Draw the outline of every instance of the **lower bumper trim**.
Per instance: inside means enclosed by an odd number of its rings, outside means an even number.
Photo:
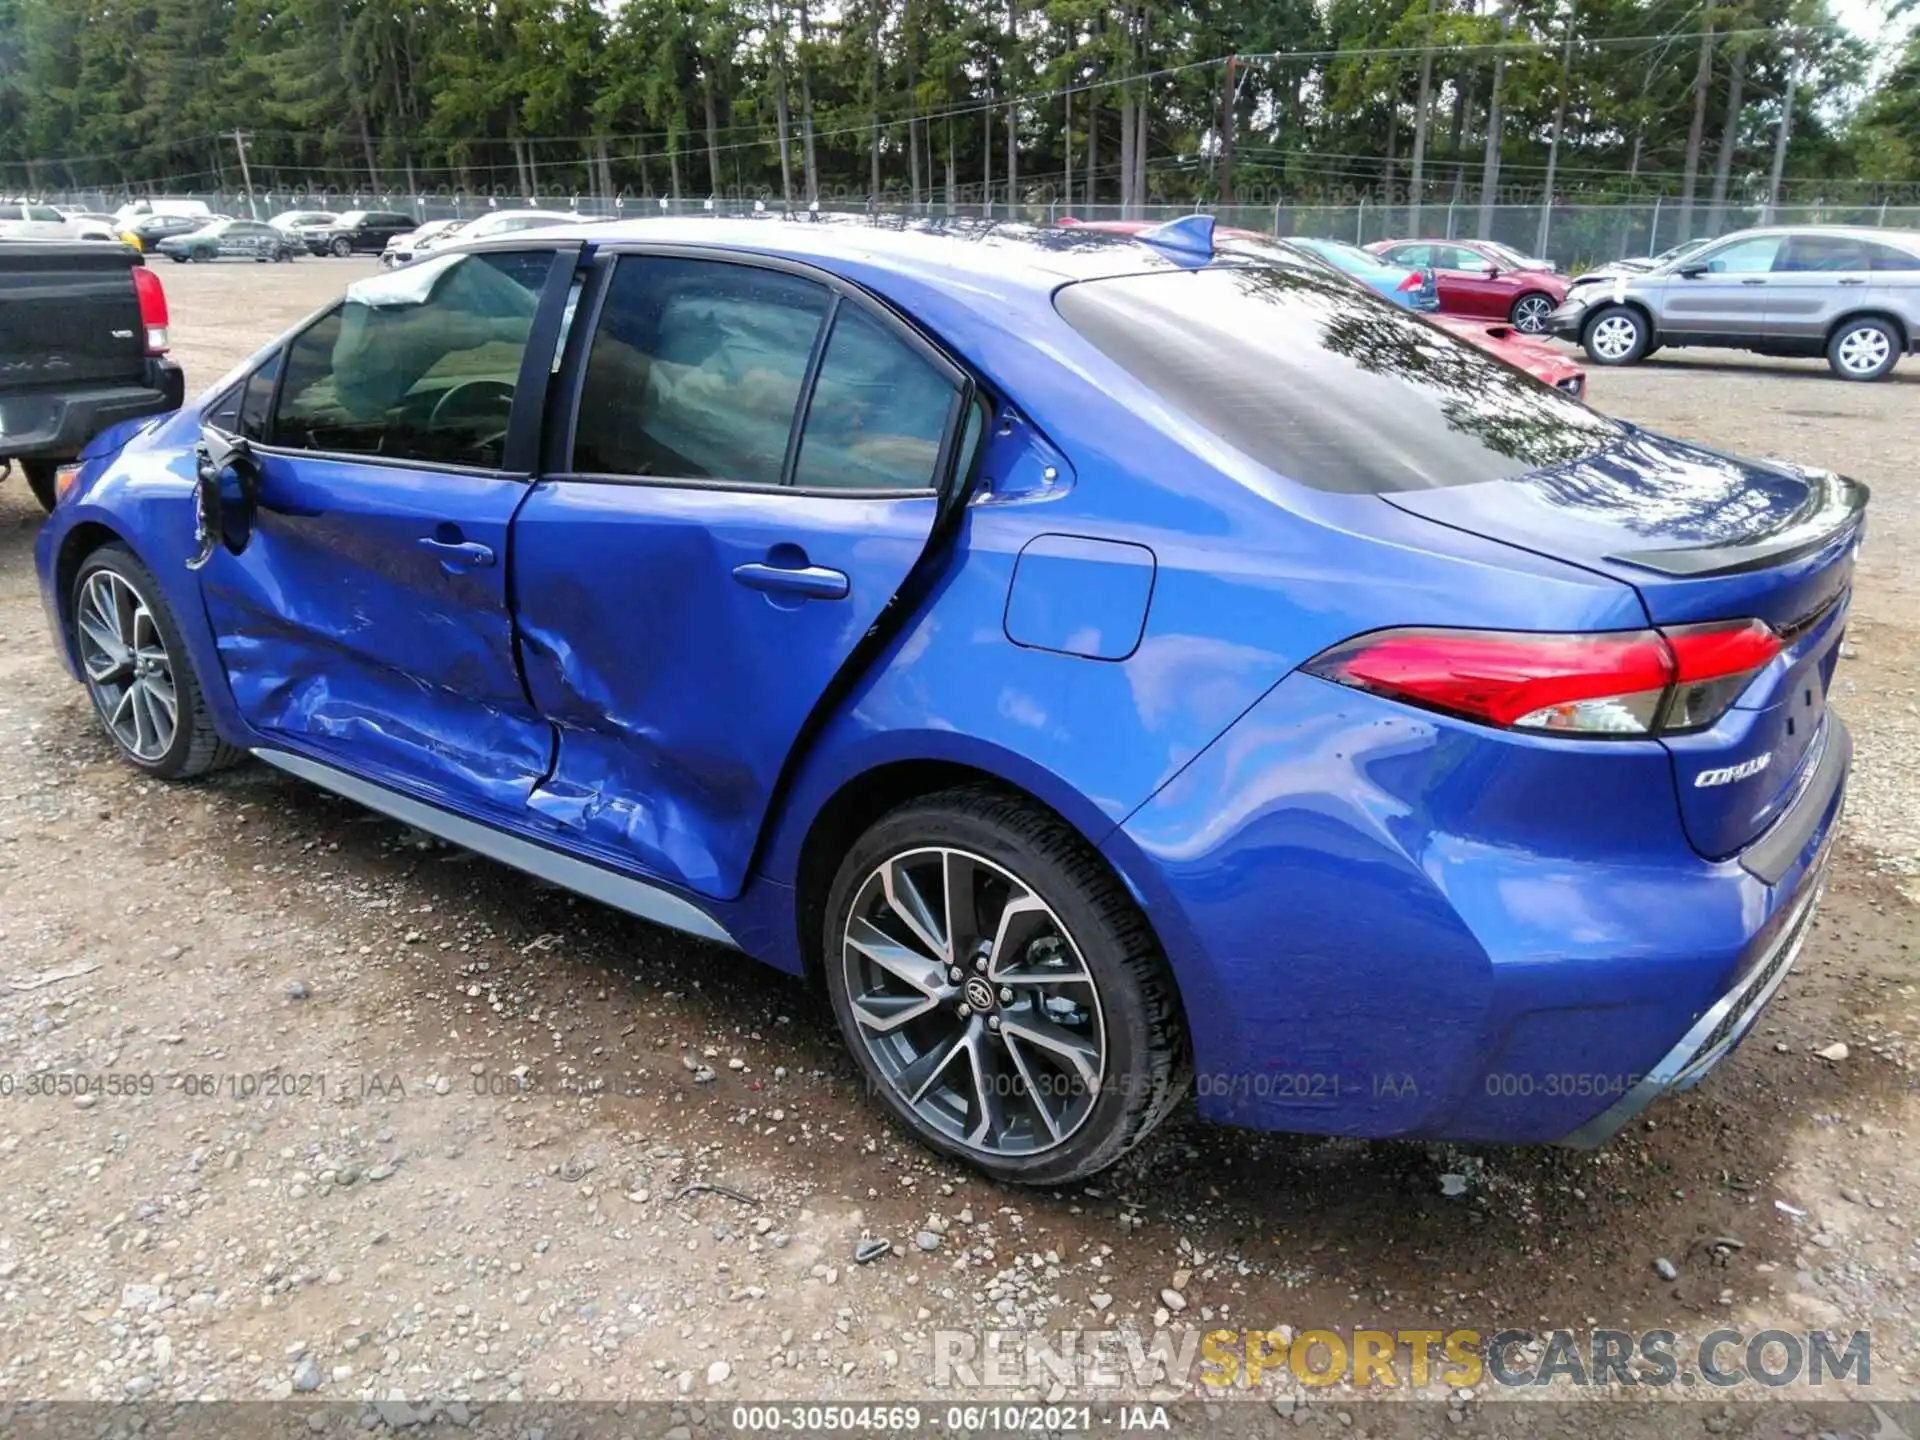
[[[1783,982],[1803,944],[1825,882],[1824,864],[1820,864],[1768,950],[1727,993],[1701,1016],[1683,1038],[1638,1083],[1609,1108],[1560,1140],[1561,1145],[1578,1150],[1601,1146],[1663,1094],[1692,1088],[1740,1041]]]

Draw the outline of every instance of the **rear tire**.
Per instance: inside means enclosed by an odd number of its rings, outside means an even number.
[[[79,567],[69,599],[69,632],[98,715],[120,754],[138,768],[163,780],[187,779],[238,762],[246,753],[220,740],[184,640],[158,582],[132,552],[117,543],[89,552]]]
[[[1600,308],[1588,321],[1582,332],[1582,345],[1592,363],[1607,366],[1621,366],[1635,363],[1648,353],[1651,340],[1650,327],[1643,314],[1629,305],[1609,304]]]
[[[1143,916],[1085,841],[1063,821],[1030,803],[986,787],[963,787],[909,802],[875,823],[846,854],[829,894],[823,939],[828,990],[844,1038],[869,1082],[896,1119],[922,1142],[1003,1182],[1040,1185],[1078,1181],[1112,1165],[1152,1131],[1187,1090],[1192,1067],[1182,1008],[1164,957]],[[966,897],[952,924],[949,894]]]
[[[1524,293],[1514,301],[1509,313],[1509,320],[1515,329],[1528,336],[1545,334],[1547,329],[1546,320],[1556,306],[1550,295],[1538,291]]]
[[[1827,347],[1827,357],[1831,370],[1842,380],[1871,382],[1884,378],[1898,363],[1902,348],[1899,334],[1893,324],[1875,317],[1860,317],[1843,323],[1836,329]]]
[[[58,461],[41,459],[23,459],[17,462],[30,491],[46,512],[52,512],[57,499],[55,484]]]

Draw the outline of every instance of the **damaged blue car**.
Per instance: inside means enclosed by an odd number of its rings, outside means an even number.
[[[1818,898],[1850,762],[1846,728],[1828,707],[1866,495],[1837,474],[1743,461],[1614,422],[1310,262],[1217,251],[1201,217],[1133,235],[999,225],[660,220],[538,230],[464,246],[361,282],[171,416],[109,430],[63,473],[36,555],[52,631],[118,750],[148,774],[181,780],[248,756],[551,882],[823,983],[850,1049],[884,1106],[926,1143],[1008,1182],[1065,1183],[1114,1163],[1190,1092],[1214,1121],[1332,1135],[1598,1144],[1663,1092],[1693,1084],[1740,1040],[1788,973]]]

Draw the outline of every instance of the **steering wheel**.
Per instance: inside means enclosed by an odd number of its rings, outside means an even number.
[[[452,421],[490,418],[501,402],[510,414],[515,386],[496,379],[484,378],[458,382],[443,392],[432,408],[428,421],[428,429],[436,429]]]

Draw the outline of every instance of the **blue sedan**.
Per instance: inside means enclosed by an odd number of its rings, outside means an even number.
[[[1395,302],[1424,313],[1435,312],[1441,307],[1435,272],[1430,269],[1409,268],[1385,261],[1358,246],[1335,240],[1295,236],[1286,243],[1315,255]]]
[[[1745,1034],[1792,964],[1819,893],[1848,769],[1848,732],[1828,707],[1866,494],[1836,474],[1740,460],[1619,424],[1309,263],[1220,246],[1199,217],[1135,235],[992,225],[651,221],[539,230],[468,245],[363,281],[169,417],[110,429],[67,471],[35,555],[56,642],[127,762],[177,781],[250,757],[502,862],[819,983],[881,1104],[924,1142],[1006,1181],[1060,1184],[1113,1164],[1191,1091],[1211,1120],[1316,1134],[1599,1143],[1664,1091],[1692,1084]]]

